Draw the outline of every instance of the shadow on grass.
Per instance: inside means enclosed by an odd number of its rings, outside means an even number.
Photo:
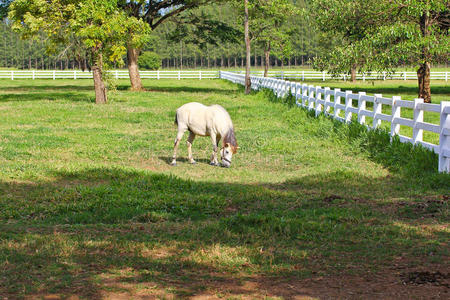
[[[49,101],[59,101],[64,100],[62,101],[85,102],[95,102],[95,98],[92,96],[84,95],[77,92],[52,92],[46,91],[46,92],[18,94],[8,94],[0,96],[0,103],[5,102],[15,102],[36,101],[40,101],[44,100]]]
[[[391,203],[403,198],[406,203],[420,203],[423,199],[422,194],[434,191],[431,186],[419,183],[408,185],[411,178],[401,177],[370,178],[354,172],[329,172],[313,178],[301,177],[276,186],[263,184],[257,185],[231,184],[185,180],[174,176],[114,168],[101,168],[81,171],[53,171],[51,182],[20,183],[0,182],[0,192],[6,196],[0,202],[0,216],[3,221],[0,227],[0,261],[7,261],[0,269],[0,295],[11,296],[53,293],[66,295],[75,294],[93,299],[102,298],[107,289],[129,292],[133,289],[125,284],[157,286],[151,293],[170,290],[176,297],[192,296],[231,283],[236,287],[235,293],[240,293],[239,282],[249,274],[257,274],[262,278],[281,277],[288,279],[311,276],[311,274],[332,274],[375,270],[389,264],[396,258],[402,256],[410,265],[417,266],[441,260],[447,253],[446,242],[447,234],[444,229],[429,228],[423,233],[415,224],[419,219],[432,217],[423,214],[408,214]],[[432,218],[436,221],[445,216],[448,206],[443,202]],[[272,293],[288,297],[287,293],[279,290]],[[256,284],[255,291],[265,287]]]
[[[237,91],[236,90],[213,88],[198,87],[186,86],[166,87],[168,86],[161,87],[157,86],[152,86],[150,87],[146,87],[146,92],[156,92],[179,93],[211,93],[223,95],[230,95],[230,93],[234,93]],[[130,86],[118,86],[117,89],[120,90],[124,90],[122,89],[128,90]]]
[[[65,90],[86,91],[94,91],[93,83],[92,85],[84,85],[66,84],[62,85],[54,84],[52,85],[48,84],[44,85],[40,84],[38,85],[21,85],[17,86],[17,85],[12,86],[4,85],[0,85],[0,91],[22,91],[26,92],[35,91],[58,91]]]

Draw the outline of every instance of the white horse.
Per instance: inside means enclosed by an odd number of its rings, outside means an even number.
[[[176,110],[175,124],[178,124],[178,132],[175,140],[173,157],[171,165],[176,165],[176,156],[178,147],[184,133],[189,129],[190,133],[187,141],[188,155],[189,162],[192,164],[196,163],[192,155],[192,151],[191,147],[196,135],[205,136],[210,136],[212,142],[213,150],[210,164],[215,166],[219,165],[217,157],[217,153],[220,140],[222,139],[221,157],[223,167],[230,167],[231,163],[232,155],[237,152],[238,147],[234,132],[233,124],[227,111],[221,105],[216,105],[206,106],[196,102],[192,102],[183,105]]]

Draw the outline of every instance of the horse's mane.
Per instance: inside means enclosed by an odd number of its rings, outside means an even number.
[[[234,131],[233,127],[231,127],[225,135],[223,139],[223,146],[224,146],[228,143],[230,143],[233,153],[235,153],[237,152],[237,148],[238,146]]]

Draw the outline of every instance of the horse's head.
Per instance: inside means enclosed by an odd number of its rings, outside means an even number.
[[[236,153],[238,148],[240,148],[234,146],[227,142],[221,150],[222,167],[227,167],[227,168],[231,166],[232,155]]]

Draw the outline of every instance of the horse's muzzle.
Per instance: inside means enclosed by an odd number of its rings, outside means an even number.
[[[231,161],[225,158],[222,158],[221,166],[227,168],[229,168],[231,165]]]

